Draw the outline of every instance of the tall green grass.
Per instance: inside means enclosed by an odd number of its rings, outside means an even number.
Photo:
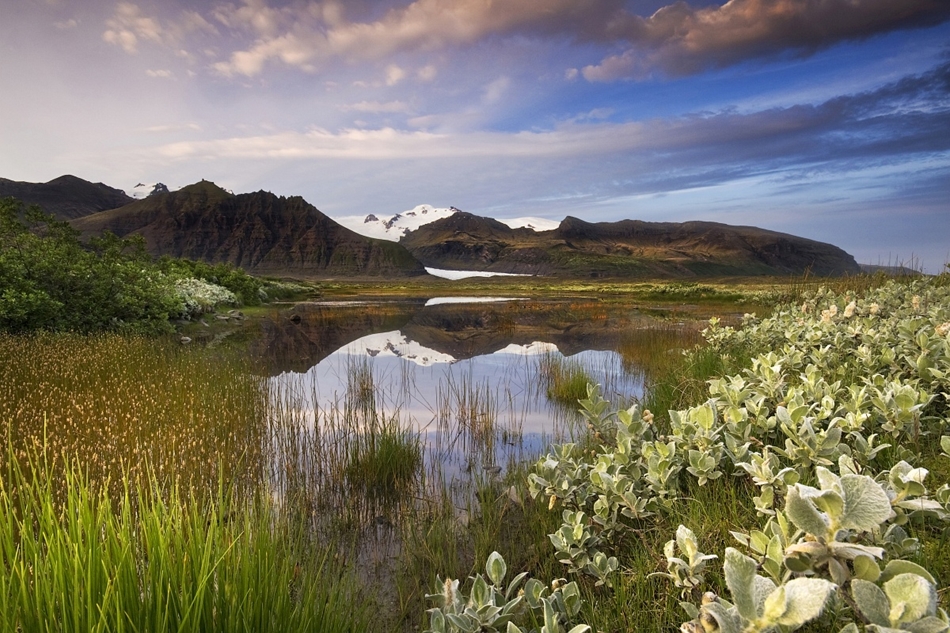
[[[215,499],[200,498],[160,486],[155,479],[134,480],[125,475],[119,483],[122,491],[117,497],[105,483],[92,480],[74,460],[63,471],[43,453],[29,453],[26,468],[11,454],[0,481],[0,629],[13,632],[200,631],[371,631],[368,603],[358,599],[351,574],[331,566],[327,548],[307,552],[287,534],[290,527],[268,502],[230,498],[222,484]]]

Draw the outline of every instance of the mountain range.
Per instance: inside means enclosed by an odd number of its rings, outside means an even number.
[[[255,273],[342,276],[425,275],[423,267],[400,245],[359,235],[341,226],[300,197],[280,197],[265,191],[234,195],[205,180],[173,192],[153,195],[118,208],[85,216],[70,223],[85,236],[96,235],[108,230],[121,237],[136,233],[144,236],[149,253],[215,262],[227,262]]]
[[[205,180],[172,192],[156,193],[138,201],[115,188],[64,175],[47,183],[26,183],[0,179],[0,197],[13,196],[66,220],[87,237],[109,231],[121,236],[141,234],[152,254],[230,263],[256,273],[309,277],[407,276],[426,274],[424,268],[575,277],[684,277],[744,275],[853,274],[861,272],[853,257],[833,245],[763,229],[709,222],[655,223],[633,220],[593,223],[569,216],[558,224],[537,218],[500,221],[451,208],[443,209],[423,205],[394,216],[368,214],[359,225],[351,221],[347,229],[298,196],[284,197],[263,191],[235,195]]]

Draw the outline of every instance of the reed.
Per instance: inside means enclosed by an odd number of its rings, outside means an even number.
[[[539,356],[539,370],[540,378],[546,386],[547,397],[551,400],[564,405],[575,407],[580,399],[586,398],[588,384],[598,382],[591,377],[587,369],[578,361],[564,358],[558,354],[548,353]]]
[[[75,460],[68,461],[64,471],[44,449],[17,458],[10,447],[0,483],[0,629],[7,631],[265,631],[370,631],[370,610],[365,601],[356,599],[357,591],[352,575],[332,565],[326,548],[307,551],[286,535],[291,526],[269,503],[233,497],[222,482],[214,499],[199,498],[176,487],[167,488],[153,478],[135,478],[126,471],[117,482],[122,493],[116,496],[107,482],[92,480]]]

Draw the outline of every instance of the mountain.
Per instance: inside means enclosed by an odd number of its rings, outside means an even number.
[[[102,183],[93,183],[71,175],[65,175],[45,183],[33,183],[16,181],[0,178],[0,198],[9,197],[17,198],[27,205],[37,204],[46,212],[61,220],[68,220],[123,206],[134,200],[120,190],[108,186]]]
[[[150,253],[215,262],[228,262],[254,273],[327,276],[424,275],[423,267],[399,244],[363,237],[341,226],[300,197],[280,197],[265,191],[235,195],[205,180],[173,192],[155,194],[121,207],[74,220],[72,224],[85,236],[96,235],[108,230],[120,236],[139,234],[145,238]]]
[[[436,208],[429,205],[419,205],[411,210],[389,216],[378,216],[374,214],[369,214],[364,217],[358,216],[350,216],[339,218],[338,222],[357,233],[369,237],[393,241],[397,241],[407,233],[414,230],[427,223],[448,217],[457,212],[456,207]]]
[[[498,221],[458,211],[449,217],[420,227],[399,240],[427,267],[459,270],[466,269],[565,276],[616,277],[659,277],[802,274],[807,270],[816,275],[856,274],[861,270],[851,255],[832,245],[764,229],[707,222],[657,223],[629,220],[614,222],[591,223],[572,217],[565,218],[556,229],[545,231],[512,228]]]
[[[427,205],[419,205],[412,209],[389,216],[378,216],[374,213],[363,216],[346,216],[337,218],[337,221],[355,232],[365,236],[393,241],[399,241],[402,237],[424,225],[449,217],[460,212],[456,207],[438,208]],[[553,221],[535,217],[522,217],[498,220],[511,228],[527,228],[535,230],[549,230],[557,227],[558,223]]]

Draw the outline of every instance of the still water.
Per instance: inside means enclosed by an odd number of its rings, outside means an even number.
[[[499,474],[515,462],[536,458],[552,442],[572,437],[579,423],[576,398],[556,397],[553,374],[576,371],[601,387],[601,392],[617,406],[630,406],[643,392],[643,371],[620,352],[632,333],[659,326],[657,320],[629,308],[607,307],[595,302],[537,301],[514,297],[436,297],[424,301],[304,303],[266,324],[256,352],[268,360],[272,382],[280,393],[295,392],[305,417],[316,426],[349,414],[361,415],[363,421],[384,419],[416,433],[423,443],[426,469],[448,479],[480,473]]]

